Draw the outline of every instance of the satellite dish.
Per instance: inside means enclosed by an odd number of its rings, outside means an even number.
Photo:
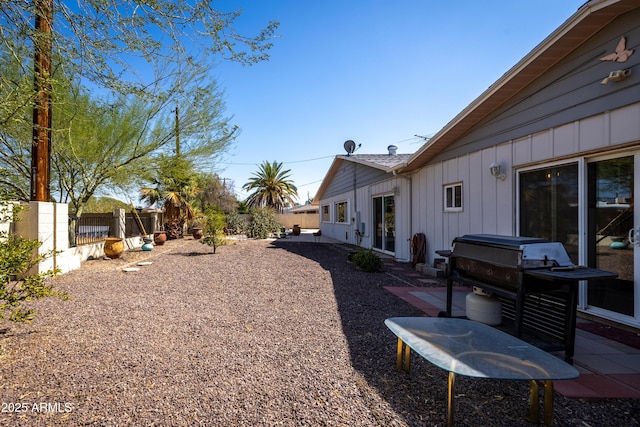
[[[352,140],[346,140],[344,144],[344,148],[347,153],[347,155],[351,155],[355,150],[356,149],[356,145],[354,141]]]

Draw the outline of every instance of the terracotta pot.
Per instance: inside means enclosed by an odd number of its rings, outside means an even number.
[[[119,258],[122,254],[124,250],[124,242],[122,238],[109,237],[104,240],[104,254],[108,257],[112,259]]]
[[[192,235],[194,239],[198,240],[202,238],[203,236],[203,229],[198,227],[194,227],[193,229],[192,227]]]
[[[166,232],[164,231],[156,231],[158,232],[154,232],[154,243],[157,245],[162,245],[166,242],[167,238]]]

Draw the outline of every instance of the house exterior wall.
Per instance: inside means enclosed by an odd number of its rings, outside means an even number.
[[[320,228],[324,235],[343,242],[359,246],[368,249],[373,246],[374,231],[372,198],[376,196],[394,195],[396,224],[395,231],[395,258],[402,262],[410,261],[410,251],[409,244],[411,236],[410,206],[411,180],[405,177],[392,175],[361,165],[356,165],[356,183],[367,183],[353,188],[353,165],[347,165],[339,169],[319,203],[320,207]],[[335,216],[335,204],[347,201],[347,223],[337,223]],[[329,221],[323,219],[323,206],[329,206]],[[345,190],[345,183],[350,183],[351,188]],[[343,192],[337,193],[337,188],[343,188]],[[377,178],[378,182],[370,183]]]
[[[627,46],[636,45],[640,37],[640,8],[616,18],[605,28],[578,47],[574,52],[520,92],[511,101],[500,107],[480,124],[437,156],[433,161],[441,161],[501,144],[509,141],[544,132],[548,129],[555,128],[638,102],[640,90],[640,78],[638,70],[640,63],[640,49],[635,52],[624,64],[598,59],[614,50],[623,34],[627,39]],[[604,85],[600,82],[613,70],[632,69],[632,74],[625,80]],[[542,158],[557,157],[576,153],[574,142],[567,141],[566,145],[557,147],[559,151],[539,154]],[[535,141],[541,145],[538,150],[551,147],[542,141]],[[582,141],[582,150],[588,149],[586,141]],[[599,137],[593,133],[592,139]]]
[[[585,155],[594,155],[623,148],[627,149],[640,148],[640,101],[624,107],[579,120],[477,151],[468,153],[449,159],[433,163],[418,171],[413,177],[413,199],[412,219],[414,233],[423,232],[427,237],[427,255],[431,263],[436,256],[435,250],[449,248],[454,238],[467,233],[481,233],[513,235],[517,233],[516,224],[517,209],[516,202],[517,179],[516,172],[524,167],[562,159],[577,159]],[[463,182],[463,212],[443,212],[443,186],[455,182]],[[506,173],[504,181],[494,178],[489,171],[489,164],[498,159]]]
[[[412,174],[413,188],[412,220],[414,233],[423,232],[427,237],[427,252],[430,260],[437,256],[435,250],[449,248],[453,238],[466,233],[516,234],[517,169],[547,162],[574,159],[640,143],[640,73],[636,72],[640,63],[640,48],[624,64],[599,59],[614,50],[623,35],[628,40],[627,47],[633,49],[640,37],[640,8],[618,17],[539,78],[515,95],[513,99],[497,109],[480,123],[440,153],[420,170]],[[443,186],[458,182],[463,184],[463,210],[459,212],[445,212],[443,206]],[[600,84],[611,71],[631,69],[632,74],[623,81]],[[505,181],[499,180],[489,174],[489,165],[497,160],[506,174]]]
[[[362,187],[387,179],[389,175],[381,170],[364,165],[349,161],[343,161],[338,171],[334,176],[324,192],[323,197],[330,197],[342,194],[348,191],[353,191],[353,189]]]
[[[368,248],[373,247],[373,234],[374,230],[373,223],[373,205],[372,198],[378,196],[384,196],[393,195],[395,203],[395,259],[401,262],[406,262],[410,261],[410,243],[412,235],[412,226],[410,218],[410,209],[411,181],[405,177],[395,176],[392,178],[366,187],[366,191],[361,194],[362,201],[359,205],[361,213],[361,217],[366,219],[365,233],[362,246]]]
[[[346,243],[357,244],[351,219],[355,198],[354,191],[334,195],[320,200],[320,229],[324,235]],[[347,214],[348,222],[344,223],[337,223],[335,216],[335,205],[342,202],[347,202]],[[323,208],[328,205],[329,215],[329,219],[323,218]]]

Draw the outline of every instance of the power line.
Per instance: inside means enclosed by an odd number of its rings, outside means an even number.
[[[285,161],[279,162],[284,164],[299,163],[321,160],[335,157],[335,155],[330,155],[332,156],[327,156],[310,159],[300,160],[289,161]],[[231,165],[254,166],[258,164],[256,163],[246,163],[224,162],[218,162],[218,164]]]
[[[321,180],[317,180],[309,183],[298,185],[295,186],[297,187],[302,187],[307,186],[318,183],[323,181],[323,179],[319,179]]]
[[[279,163],[286,164],[303,163],[308,162],[327,159],[336,157],[337,153],[333,155],[325,156],[315,158],[299,160],[283,161]],[[425,142],[429,140],[432,137],[428,136],[414,135],[412,137],[397,141],[392,144],[396,144],[401,143],[409,141],[413,141],[412,144],[418,143],[421,140]],[[219,164],[225,165],[248,166],[255,166],[259,163],[227,162],[216,162]]]

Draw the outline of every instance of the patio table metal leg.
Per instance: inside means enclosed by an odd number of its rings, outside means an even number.
[[[406,372],[410,372],[410,361],[411,349],[398,337],[397,350],[397,361],[396,366],[397,370],[403,370]]]
[[[455,372],[449,372],[448,377],[448,388],[447,411],[447,426],[452,427],[454,423],[454,394],[455,376]]]

